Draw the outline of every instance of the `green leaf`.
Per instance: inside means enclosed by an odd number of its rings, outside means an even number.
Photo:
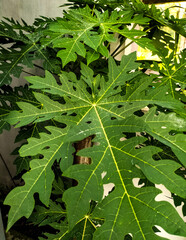
[[[11,124],[16,124],[17,127],[23,126],[32,122],[39,122],[54,118],[59,121],[68,122],[68,125],[72,120],[72,125],[74,121],[78,123],[81,119],[85,115],[93,108],[93,104],[97,104],[101,107],[107,108],[108,105],[109,109],[114,107],[114,111],[111,112],[118,114],[118,106],[124,103],[127,110],[131,113],[142,108],[151,103],[155,103],[165,107],[172,108],[177,107],[181,109],[183,104],[178,101],[166,97],[162,97],[163,93],[165,96],[165,90],[162,88],[160,92],[159,89],[149,93],[148,98],[144,88],[151,83],[151,78],[149,78],[144,75],[140,75],[140,80],[144,76],[147,81],[142,82],[132,89],[129,94],[123,97],[119,96],[110,97],[121,92],[120,86],[136,77],[140,72],[136,71],[128,73],[131,69],[131,68],[135,70],[140,64],[135,63],[135,53],[131,54],[123,57],[120,67],[115,64],[114,60],[110,59],[109,64],[109,79],[107,82],[102,78],[96,77],[94,83],[92,84],[93,92],[92,97],[87,90],[87,81],[84,77],[79,80],[78,81],[73,73],[63,73],[60,78],[61,85],[57,83],[54,77],[47,71],[45,78],[37,77],[27,77],[27,80],[33,85],[30,87],[37,89],[41,89],[45,92],[63,97],[65,100],[65,104],[61,104],[56,101],[51,100],[48,96],[38,93],[34,93],[35,97],[40,103],[39,108],[38,108],[28,103],[19,102],[18,105],[23,111],[16,112],[12,111],[6,119]],[[76,112],[76,116],[70,115]],[[137,90],[141,87],[141,91]],[[89,79],[88,75],[86,79]],[[108,100],[106,99],[112,97]],[[98,89],[100,85],[100,89]]]
[[[123,177],[120,175],[126,173],[126,177],[131,181],[130,186],[132,183],[132,179],[137,177],[135,169],[136,164],[150,181],[156,184],[162,183],[173,192],[177,192],[178,195],[185,195],[185,191],[183,190],[184,180],[173,172],[181,166],[173,161],[166,160],[158,161],[153,160],[152,155],[161,150],[154,147],[143,147],[136,150],[136,146],[143,143],[145,139],[140,137],[131,139],[121,142],[122,132],[138,132],[143,131],[143,122],[138,121],[133,117],[129,118],[118,123],[118,120],[109,120],[105,118],[105,114],[103,110],[100,110],[95,107],[94,111],[89,118],[94,120],[86,126],[87,119],[84,119],[81,126],[77,129],[73,129],[69,138],[70,141],[77,141],[87,136],[96,135],[93,141],[99,143],[99,145],[92,148],[82,150],[78,155],[90,157],[91,159],[91,165],[74,165],[65,171],[65,176],[78,180],[78,186],[65,192],[63,199],[66,202],[70,229],[89,209],[89,202],[91,199],[95,201],[101,201],[103,193],[101,174],[105,171],[107,173],[106,177],[110,183],[117,184],[120,186],[125,185]],[[138,172],[139,178],[142,176]],[[81,206],[83,200],[83,209]],[[73,193],[73,198],[71,197]]]
[[[28,157],[19,157],[21,156],[17,157],[14,161],[14,165],[16,165],[16,173],[17,175],[21,173],[23,170],[27,170],[27,171],[29,170],[30,162],[31,159]]]
[[[180,117],[176,116],[176,114],[174,113],[167,114],[163,113],[156,114],[156,110],[152,109],[149,113],[144,116],[144,120],[147,124],[149,128],[145,130],[155,138],[166,145],[169,146],[176,155],[180,161],[185,167],[186,165],[186,135],[182,132],[186,132],[186,120]]]
[[[8,130],[9,131],[10,130],[10,126],[6,121],[0,120],[0,135],[3,131],[4,130]]]
[[[31,155],[39,153],[43,156],[41,159],[35,159],[30,162],[30,171],[23,175],[23,178],[25,182],[25,186],[18,187],[12,190],[5,200],[4,204],[12,206],[9,213],[9,222],[7,228],[8,229],[19,219],[24,216],[28,218],[31,214],[34,208],[34,194],[37,192],[42,203],[48,206],[52,187],[52,183],[54,179],[54,174],[51,168],[55,160],[61,158],[61,153],[63,146],[63,140],[66,133],[66,129],[61,129],[53,127],[48,126],[47,129],[51,134],[41,133],[40,135],[40,139],[31,138],[27,150],[25,145],[20,149],[21,156],[25,156],[25,154]],[[34,145],[36,149],[33,148],[33,144]],[[15,200],[18,198],[20,201]]]
[[[6,121],[5,119],[9,113],[11,111],[15,109],[18,110],[18,108],[16,104],[16,101],[26,101],[34,104],[34,103],[38,104],[37,103],[34,98],[32,93],[28,88],[27,86],[23,87],[16,87],[13,89],[9,86],[3,87],[1,87],[0,92],[0,106],[1,104],[0,113],[0,132],[1,134],[4,129],[6,130],[10,130],[10,125]]]
[[[167,232],[172,233],[176,235],[180,235],[185,236],[184,223],[179,217],[176,211],[169,203],[165,202],[156,202],[154,199],[157,194],[160,193],[159,190],[151,188],[134,189],[133,185],[127,183],[127,180],[123,180],[126,185],[125,191],[120,183],[116,187],[115,185],[115,190],[107,197],[103,201],[98,207],[94,214],[94,216],[104,217],[105,221],[102,227],[98,228],[94,235],[95,240],[99,239],[101,240],[106,239],[115,240],[113,239],[123,240],[124,236],[128,235],[128,234],[132,235],[132,239],[154,239],[152,240],[162,239],[162,237],[156,236],[152,228],[156,225],[163,227]]]
[[[179,56],[174,56],[174,54],[173,53],[166,57],[160,55],[162,62],[161,68],[163,69],[159,71],[162,72],[162,76],[159,77],[160,83],[155,85],[157,85],[157,87],[164,85],[167,85],[168,87],[168,93],[172,95],[173,98],[176,98],[177,88],[181,87],[181,89],[185,89],[186,83],[185,78],[186,74],[185,72],[186,60],[185,62],[186,56],[186,51],[182,51]]]
[[[0,86],[5,85],[3,84],[8,84],[10,83],[12,79],[10,75],[12,74],[16,77],[19,77],[23,69],[23,67],[18,65],[21,64],[25,65],[28,67],[33,67],[32,60],[34,60],[34,57],[28,54],[31,52],[35,50],[35,43],[34,43],[32,44],[31,44],[23,46],[12,46],[10,50],[7,50],[2,47],[1,46],[0,53],[0,61],[1,63],[0,68],[1,72],[0,75],[1,79],[0,82]],[[17,50],[17,48],[21,48],[21,50]]]
[[[40,59],[44,60],[45,69],[49,69],[55,72],[57,72],[56,68],[57,60],[54,61],[52,58],[52,54],[50,54],[50,61],[48,55],[48,49],[44,49],[40,45],[40,39],[44,33],[44,29],[47,28],[49,23],[54,22],[50,19],[42,17],[44,19],[37,19],[33,26],[28,26],[23,20],[21,25],[17,20],[16,22],[12,19],[5,18],[7,22],[1,21],[0,24],[0,38],[2,44],[0,48],[0,86],[7,84],[10,84],[12,80],[12,76],[19,78],[20,74],[24,71],[25,66],[30,68],[34,68],[33,60]]]
[[[49,206],[48,208],[41,206],[36,206],[35,210],[29,219],[29,221],[33,222],[35,224],[39,224],[39,226],[42,226],[47,225],[53,222],[58,221],[63,217],[66,215],[66,211],[62,208],[60,204],[56,204],[55,202],[51,201],[50,200]]]
[[[1,21],[0,24],[0,38],[2,38],[5,42],[5,38],[7,42],[8,40],[6,39],[12,40],[12,39],[16,41],[23,41],[21,42],[29,43],[29,39],[23,33],[23,31],[21,31],[18,33],[15,29],[26,30],[27,30],[28,25],[20,26],[22,25],[17,22],[16,22],[12,19],[5,18],[6,21]]]
[[[158,25],[165,26],[178,33],[182,35],[182,36],[186,36],[185,25],[185,19],[182,21],[180,21],[180,19],[175,17],[172,15],[170,13],[167,9],[167,11],[163,11],[153,4],[152,5],[148,4],[144,4],[143,2],[136,1],[132,1],[134,9],[140,14],[140,13],[149,18],[153,20],[153,25]]]
[[[46,234],[44,235],[48,237],[47,239],[50,240],[60,240],[58,239],[65,240],[75,240],[73,239],[80,240],[92,240],[93,234],[95,230],[95,227],[90,218],[86,218],[82,220],[69,232],[68,230],[67,223],[63,222],[50,224],[50,226],[57,230],[59,230],[59,233],[55,234]]]
[[[35,159],[31,161],[31,170],[24,175],[25,185],[15,189],[7,196],[5,203],[11,206],[8,229],[16,220],[23,216],[29,217],[34,207],[34,201],[33,194],[38,192],[41,201],[47,206],[54,178],[51,169],[54,160],[62,158],[61,163],[61,168],[64,172],[64,176],[77,180],[78,185],[65,191],[62,199],[66,202],[70,232],[77,223],[88,218],[90,205],[90,200],[102,203],[103,193],[103,184],[113,183],[117,189],[112,192],[117,199],[121,199],[128,204],[122,212],[128,212],[132,213],[131,221],[134,221],[135,231],[133,227],[130,232],[125,231],[130,225],[117,227],[116,233],[122,240],[127,233],[137,234],[137,239],[144,239],[150,236],[155,239],[159,239],[153,234],[152,228],[159,220],[161,226],[171,233],[185,236],[182,220],[165,204],[161,210],[158,203],[150,203],[145,194],[153,200],[158,193],[155,188],[144,187],[144,199],[137,198],[138,203],[144,202],[144,211],[150,212],[152,216],[147,229],[143,224],[144,212],[139,210],[132,202],[139,190],[133,184],[133,178],[146,178],[154,184],[163,184],[172,192],[185,197],[184,182],[183,178],[174,172],[182,166],[177,163],[168,159],[156,161],[152,157],[164,149],[151,146],[147,146],[148,138],[138,137],[131,138],[130,134],[134,135],[138,132],[149,131],[149,126],[143,118],[135,116],[136,112],[140,111],[142,107],[153,104],[172,109],[183,109],[183,104],[179,101],[166,96],[166,87],[151,89],[153,77],[145,75],[138,70],[139,64],[135,62],[135,53],[123,57],[120,66],[110,57],[109,62],[109,71],[108,76],[95,76],[93,71],[82,63],[82,74],[78,80],[74,73],[62,73],[59,82],[47,71],[45,78],[33,77],[27,78],[33,88],[40,90],[44,93],[35,93],[35,97],[40,104],[38,108],[28,103],[19,103],[20,111],[14,111],[7,117],[7,121],[13,124],[19,122],[17,126],[23,126],[34,121],[39,122],[52,119],[68,125],[64,129],[52,127],[46,127],[52,134],[40,133],[40,139],[30,138],[28,145],[24,145],[20,150],[21,156],[41,154],[42,159]],[[75,165],[71,166],[73,149],[72,144],[89,136],[94,136],[92,141],[96,143],[93,147],[79,151],[77,155],[91,157],[91,165]],[[117,212],[107,219],[104,214],[105,221],[103,225],[109,223],[109,228],[106,232],[110,233],[110,239],[115,239],[109,229],[115,229]],[[168,213],[172,214],[179,224],[174,224],[166,214],[166,208]],[[45,181],[49,181],[45,193],[42,192]],[[166,221],[172,226],[169,230],[165,225]],[[23,200],[18,203],[14,201],[18,197]],[[60,101],[50,100],[53,95]],[[138,222],[138,218],[142,220],[142,225]],[[127,141],[121,141],[124,136]],[[29,210],[24,206],[29,205]],[[104,179],[102,173],[106,173]],[[178,226],[182,227],[181,231]]]
[[[157,50],[154,45],[152,40],[145,37],[142,37],[146,35],[146,33],[142,31],[133,29],[131,30],[129,30],[126,26],[125,28],[121,30],[118,28],[114,26],[109,28],[114,32],[116,32],[129,39],[136,43],[141,47],[145,49],[148,49],[154,52],[157,52]],[[137,39],[136,37],[137,35]]]
[[[86,57],[87,61],[87,65],[88,65],[99,58],[100,54],[93,50],[89,50],[91,51],[88,51]]]
[[[126,25],[131,23],[138,24],[146,24],[150,19],[137,14],[135,15],[133,10],[120,12],[114,11],[109,15],[108,11],[101,13],[97,10],[92,10],[87,6],[84,8],[74,9],[69,11],[61,20],[59,18],[57,22],[50,25],[50,31],[46,33],[47,38],[43,38],[42,41],[43,45],[46,46],[52,43],[54,47],[60,49],[57,56],[61,58],[63,67],[71,61],[75,62],[78,55],[84,57],[88,49],[87,58],[88,64],[99,57],[99,53],[108,58],[109,54],[108,43],[116,41],[114,37],[114,33],[120,34],[127,38],[128,38],[135,42],[144,48],[148,48],[154,51],[156,51],[151,40],[147,38],[140,38],[146,35],[145,32],[133,29],[129,30]],[[91,13],[95,11],[95,14]]]

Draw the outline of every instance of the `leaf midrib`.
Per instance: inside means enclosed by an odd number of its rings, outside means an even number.
[[[142,236],[143,236],[143,239],[146,240],[146,238],[143,232],[139,221],[135,212],[132,204],[130,199],[130,195],[129,195],[124,182],[116,160],[113,152],[112,149],[113,146],[111,146],[110,142],[107,135],[101,119],[98,112],[97,111],[96,107],[94,107],[95,111],[99,121],[104,134],[107,142],[108,143],[108,147],[110,150],[112,157],[114,161],[115,166],[119,176],[121,182],[124,190],[124,193],[122,197],[123,197],[122,199],[123,201],[124,196],[127,195],[128,200],[131,207],[131,209],[134,215],[134,217],[136,221]],[[118,216],[117,214],[112,228],[113,229],[116,222],[117,216]],[[113,232],[111,229],[111,234],[109,239],[111,239],[112,235],[112,231]],[[119,215],[119,212],[120,208],[118,206],[118,210],[117,212]]]

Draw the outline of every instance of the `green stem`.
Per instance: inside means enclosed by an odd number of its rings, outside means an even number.
[[[130,42],[116,53],[116,54],[112,56],[115,57],[123,51],[134,42],[132,41]]]
[[[125,36],[124,38],[120,43],[118,47],[112,52],[111,56],[113,56],[120,48],[124,43],[126,40]]]
[[[31,73],[24,70],[21,71],[30,75],[35,76],[35,75]]]
[[[180,36],[179,33],[175,32],[175,39],[174,52],[175,56],[176,54],[178,49],[179,37]]]
[[[126,37],[125,36],[121,42],[120,42],[119,46],[115,49],[111,55],[112,56],[116,56],[120,53],[119,51],[116,55],[116,53],[124,43],[126,41]],[[137,25],[137,23],[135,23],[132,28],[133,30]],[[126,46],[127,48],[127,45]]]

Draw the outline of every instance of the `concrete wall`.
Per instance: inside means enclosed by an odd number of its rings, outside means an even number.
[[[24,19],[26,22],[31,24],[36,17],[43,16],[52,17],[61,16],[62,10],[58,7],[66,2],[64,1],[66,0],[53,0],[51,1],[43,0],[0,0],[0,17],[7,17],[11,18],[12,17],[17,20]]]

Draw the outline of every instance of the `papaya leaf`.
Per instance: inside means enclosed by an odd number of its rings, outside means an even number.
[[[0,135],[3,131],[4,130],[8,130],[6,131],[10,130],[10,126],[6,121],[0,120]]]
[[[63,217],[66,215],[66,211],[62,208],[60,204],[56,204],[56,203],[50,200],[48,208],[41,206],[36,206],[35,211],[28,220],[34,222],[34,224],[39,224],[39,226],[49,225],[49,224],[53,222],[58,221]]]
[[[16,173],[17,175],[21,173],[23,172],[21,171],[27,170],[27,171],[29,170],[30,162],[31,159],[28,157],[22,157],[18,156],[14,161],[14,165],[16,165]]]
[[[82,240],[92,240],[93,234],[95,230],[95,227],[93,223],[90,218],[89,219],[87,215],[87,218],[82,219],[72,230],[73,231],[68,231],[68,227],[67,223],[63,222],[57,223],[53,223],[49,225],[60,232],[56,234],[44,234],[46,235],[48,240],[59,240],[57,239],[66,240],[75,240],[73,239]],[[41,239],[45,239],[43,238],[38,238]]]
[[[36,25],[31,26],[27,25],[22,19],[22,24],[11,19],[6,18],[6,22],[1,20],[0,25],[0,40],[2,44],[0,48],[0,86],[10,84],[12,80],[12,76],[19,78],[20,75],[23,71],[25,66],[30,68],[34,68],[33,60],[39,59],[44,60],[44,64],[47,69],[51,69],[55,72],[56,67],[55,65],[57,61],[53,64],[52,60],[48,60],[48,50],[40,46],[40,38],[43,36],[44,28],[49,27],[46,25],[52,22],[52,20],[47,18],[39,19],[34,23]],[[43,31],[41,31],[41,26]]]
[[[151,103],[155,103],[168,108],[183,108],[183,104],[176,100],[172,100],[166,97],[160,97],[165,91],[164,89],[160,91],[158,89],[151,92],[147,98],[145,90],[146,86],[151,84],[152,79],[145,76],[145,74],[140,75],[140,79],[144,76],[146,80],[143,84],[139,84],[131,90],[129,95],[124,96],[120,96],[121,91],[120,86],[136,77],[140,72],[138,71],[130,72],[131,67],[135,70],[140,65],[135,62],[135,53],[122,57],[121,65],[117,66],[112,57],[109,62],[109,72],[108,76],[109,80],[107,81],[103,78],[96,77],[94,82],[91,86],[95,92],[91,95],[87,89],[87,81],[84,77],[77,80],[75,74],[63,72],[60,78],[61,85],[57,83],[54,77],[47,71],[45,78],[37,77],[27,77],[27,80],[32,84],[31,88],[40,89],[47,93],[54,94],[64,98],[65,102],[64,104],[52,100],[46,95],[34,92],[35,97],[39,103],[39,108],[28,103],[20,102],[17,104],[22,111],[12,111],[7,118],[7,121],[11,124],[16,124],[17,127],[23,126],[32,122],[42,122],[53,118],[64,122],[68,121],[68,124],[75,121],[78,123],[87,113],[93,109],[95,103],[101,107],[107,105],[112,107],[114,106],[118,114],[118,105],[123,101],[128,112],[132,113]],[[141,88],[140,93],[136,91]],[[88,75],[86,79],[90,79]],[[119,93],[119,96],[114,96]]]
[[[159,113],[157,116],[155,109],[152,109],[149,113],[144,116],[144,120],[150,128],[145,130],[155,138],[159,140],[161,142],[170,147],[175,154],[183,165],[186,166],[186,135],[182,132],[186,132],[186,122],[184,118],[179,117],[174,113],[164,114],[166,113]]]
[[[106,46],[106,42],[112,42],[116,40],[114,37],[114,33],[119,33],[125,37],[130,39],[138,44],[144,48],[148,48],[154,51],[156,51],[151,40],[146,38],[140,38],[146,35],[145,32],[133,29],[128,29],[126,25],[131,23],[138,24],[146,24],[149,20],[149,18],[146,18],[141,15],[137,15],[133,16],[134,14],[133,10],[127,12],[123,11],[119,12],[114,10],[109,16],[108,10],[101,14],[96,8],[93,15],[92,10],[87,6],[84,8],[74,9],[65,14],[64,18],[58,20],[57,22],[50,25],[50,31],[46,33],[47,38],[43,38],[42,41],[43,46],[46,46],[52,43],[55,48],[59,48],[62,50],[59,50],[57,56],[62,59],[63,68],[67,64],[72,61],[76,61],[78,55],[84,57],[87,55],[88,64],[94,59],[97,58],[99,53],[106,57],[109,57],[109,52]],[[126,26],[121,29],[121,25]],[[90,53],[93,52],[93,55]],[[90,51],[87,49],[91,49]]]
[[[183,110],[183,104],[177,100],[166,98],[166,89],[152,89],[151,85],[154,78],[138,71],[139,64],[135,62],[135,53],[123,57],[120,66],[110,57],[109,62],[109,71],[108,76],[94,76],[94,72],[84,64],[82,64],[82,74],[79,79],[72,73],[62,72],[59,83],[48,71],[44,77],[31,77],[27,78],[32,87],[43,92],[34,94],[36,99],[40,103],[38,107],[26,102],[17,103],[21,110],[11,112],[6,119],[9,123],[21,126],[35,122],[40,122],[52,119],[65,124],[66,128],[50,127],[45,127],[50,133],[40,133],[40,139],[30,138],[27,144],[20,149],[21,157],[39,154],[44,157],[40,159],[35,159],[30,162],[31,170],[23,176],[25,183],[24,187],[16,188],[7,196],[5,203],[11,206],[8,229],[17,220],[23,216],[30,217],[34,207],[34,193],[39,193],[40,199],[47,207],[54,177],[51,168],[55,160],[61,159],[61,168],[65,176],[77,180],[79,185],[64,192],[63,199],[67,206],[69,227],[71,231],[76,224],[88,215],[91,200],[101,202],[103,197],[103,185],[107,177],[113,184],[121,186],[127,197],[129,197],[127,185],[132,185],[132,178],[146,178],[155,184],[163,183],[171,191],[181,196],[185,197],[184,187],[184,180],[174,172],[180,168],[179,164],[170,160],[155,161],[152,156],[163,150],[152,146],[145,146],[146,138],[138,137],[130,138],[122,142],[120,140],[125,132],[130,133],[142,132],[148,129],[147,123],[141,118],[134,115],[135,112],[148,105],[153,104],[172,109],[178,108]],[[71,166],[73,149],[71,144],[89,136],[94,136],[92,141],[98,143],[98,146],[79,151],[78,155],[91,157],[91,165],[75,165]],[[140,229],[135,216],[135,230],[140,233],[140,237],[148,235],[149,230]],[[130,183],[125,183],[125,179],[122,175],[123,171],[131,176],[127,178]],[[175,225],[169,231],[176,234],[177,229]],[[52,100],[50,96],[57,96],[60,102]],[[154,218],[150,224],[151,229],[156,224]],[[106,178],[102,179],[102,173],[107,172]],[[23,200],[19,202],[14,200],[18,197]],[[179,230],[181,235],[185,234],[183,230]],[[123,232],[123,237],[130,232]],[[153,198],[158,194],[154,191]],[[181,227],[183,222],[179,219]],[[29,210],[24,206],[29,205]],[[44,194],[43,186],[46,186]],[[150,235],[154,236],[152,230]]]
[[[175,98],[176,90],[179,86],[181,89],[185,89],[186,83],[185,79],[186,75],[185,71],[186,63],[186,51],[182,51],[178,57],[177,56],[173,56],[173,53],[169,55],[170,56],[166,58],[163,56],[161,56],[162,64],[162,70],[159,71],[162,72],[163,75],[164,76],[159,79],[161,81],[159,85],[161,85],[160,86],[164,84],[168,86],[169,88],[169,93],[173,96],[171,97]]]
[[[155,240],[162,239],[162,237],[156,235],[152,229],[155,224],[162,227],[168,232],[176,235],[180,235],[185,236],[184,223],[178,215],[176,211],[169,203],[165,202],[156,202],[154,199],[157,194],[160,193],[157,189],[150,188],[134,189],[133,185],[129,184],[127,180],[124,178],[126,186],[126,190],[123,189],[120,183],[113,192],[107,197],[103,200],[95,211],[93,217],[99,216],[104,217],[105,221],[102,227],[98,228],[94,235],[94,240],[101,239],[99,240],[108,239],[112,240],[116,239],[121,240],[125,239],[124,236],[131,236],[133,237],[128,239],[138,239],[142,240],[149,238]],[[173,217],[174,215],[174,221],[172,217]]]
[[[6,121],[5,119],[9,112],[15,109],[16,110],[18,110],[18,108],[16,104],[16,101],[26,101],[34,104],[38,104],[37,103],[32,93],[32,91],[28,90],[28,88],[27,86],[23,87],[15,88],[14,89],[9,86],[5,86],[7,87],[1,87],[0,92],[0,106],[1,104],[0,113],[0,133],[4,130],[2,129],[9,130],[10,130],[10,125]]]
[[[33,56],[29,55],[29,51],[30,52],[35,50],[35,43],[32,44],[31,44],[20,46],[12,46],[10,51],[2,47],[0,49],[0,63],[1,61],[0,70],[1,70],[0,77],[1,75],[0,86],[1,86],[5,84],[10,84],[12,79],[10,75],[12,74],[16,77],[19,77],[23,69],[23,67],[21,66],[19,66],[19,64],[23,64],[27,66],[32,68],[33,67],[32,60],[34,60]],[[16,50],[20,48],[22,50]],[[8,62],[7,60],[8,58]]]
[[[127,119],[120,122],[116,120],[109,120],[105,118],[104,111],[95,108],[95,113],[91,115],[92,122],[86,126],[87,119],[84,119],[81,126],[77,129],[73,128],[71,135],[69,131],[68,136],[69,140],[77,141],[87,136],[96,135],[93,141],[98,142],[100,146],[94,146],[93,148],[85,149],[78,153],[78,155],[92,158],[91,165],[75,165],[66,170],[63,176],[65,176],[78,180],[78,186],[67,190],[64,194],[63,199],[67,205],[68,219],[70,228],[72,228],[78,219],[82,218],[89,208],[89,202],[91,199],[95,201],[101,201],[103,195],[103,191],[101,175],[104,172],[108,173],[106,174],[107,179],[116,186],[116,182],[121,186],[124,184],[121,176],[121,172],[131,175],[126,178],[131,180],[137,176],[135,166],[137,165],[148,179],[152,182],[156,184],[162,183],[173,192],[177,192],[180,195],[185,195],[183,188],[183,183],[185,186],[185,181],[179,176],[174,173],[180,166],[180,165],[173,161],[167,160],[155,161],[152,157],[154,154],[161,150],[155,147],[149,146],[136,149],[136,146],[144,143],[145,139],[141,137],[132,138],[122,142],[120,140],[122,137],[122,132],[140,132],[143,128],[143,122],[138,121],[133,117]],[[119,168],[118,164],[122,163],[123,160],[123,165]],[[83,208],[82,210],[81,205],[83,200]],[[131,166],[127,168],[127,163]],[[164,168],[164,163],[168,167]]]
[[[25,36],[25,34],[23,34],[23,31],[19,31],[19,34],[15,29],[15,25],[17,30],[18,29],[18,25],[20,30],[24,30],[25,32],[26,28],[25,27],[29,27],[25,25],[24,28],[22,25],[17,22],[16,22],[12,19],[5,18],[6,21],[1,21],[0,26],[0,39],[5,41],[6,39],[6,43],[10,43],[8,42],[12,40],[19,41],[21,41],[27,43],[29,43],[29,41],[28,37]]]
[[[152,5],[148,4],[144,4],[143,2],[136,1],[132,1],[133,3],[133,7],[140,15],[140,13],[149,18],[153,20],[154,24],[154,25],[158,25],[165,26],[180,34],[185,37],[186,36],[185,25],[185,19],[182,20],[171,15],[168,9],[166,11],[162,11],[157,7],[153,4]]]
[[[27,150],[25,144],[20,151],[23,157],[26,153],[29,155],[40,153],[43,157],[40,159],[35,159],[30,162],[30,171],[23,175],[23,179],[25,182],[25,186],[15,188],[11,192],[6,198],[4,203],[11,206],[9,214],[9,223],[7,227],[8,229],[20,218],[24,216],[28,218],[31,214],[34,208],[34,193],[38,192],[41,202],[48,206],[49,204],[49,198],[51,193],[52,187],[52,183],[54,179],[54,174],[51,168],[55,160],[59,160],[61,157],[61,153],[63,146],[63,140],[66,133],[66,129],[62,129],[48,126],[47,129],[51,134],[41,133],[40,135],[40,139],[31,138],[29,145]],[[18,198],[22,200],[19,201],[13,200]],[[34,145],[35,149],[33,148],[32,144]],[[31,151],[34,149],[34,153]]]

